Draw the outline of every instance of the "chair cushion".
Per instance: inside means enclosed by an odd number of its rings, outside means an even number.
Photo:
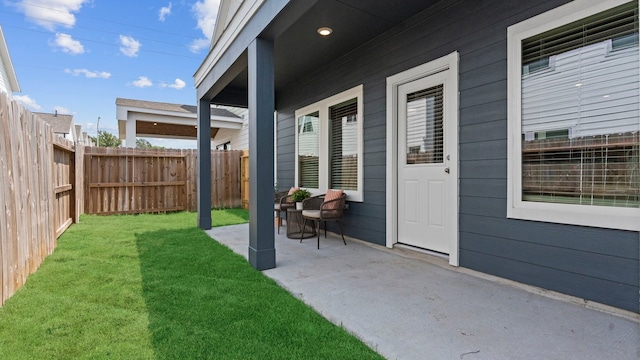
[[[343,190],[330,190],[332,189],[326,191],[328,192],[325,194],[324,201],[326,202],[332,200],[334,200],[340,198],[343,194]],[[337,201],[326,205],[328,206],[324,207],[324,209],[338,209],[341,205],[339,201]]]
[[[316,219],[320,219],[321,217],[321,211],[319,210],[303,210],[302,212],[302,216],[308,218]]]
[[[296,191],[300,189],[299,187],[291,187],[288,193],[288,195],[291,195]]]

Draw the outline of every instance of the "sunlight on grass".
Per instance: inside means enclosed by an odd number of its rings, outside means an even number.
[[[161,215],[111,216],[84,216],[61,237],[56,251],[46,259],[40,269],[29,277],[25,285],[0,310],[0,359],[62,359],[75,358],[98,359],[171,359],[222,358],[235,359],[380,358],[377,354],[342,329],[333,325],[250,266],[245,259],[210,238],[195,226],[197,215],[192,212]],[[245,210],[231,209],[211,212],[214,226],[243,223],[249,219]]]

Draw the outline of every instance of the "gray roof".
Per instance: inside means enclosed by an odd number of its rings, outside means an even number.
[[[173,112],[197,114],[197,107],[193,105],[188,105],[169,103],[148,101],[131,99],[121,98],[116,98],[116,105],[133,107],[152,110],[169,111]],[[211,108],[211,115],[213,116],[237,118],[241,118],[239,116],[225,109],[217,108]]]
[[[62,114],[54,113],[55,114],[48,113],[44,113],[34,112],[32,113],[49,124],[53,127],[54,133],[63,134],[69,134],[71,130],[71,126],[73,123],[73,115]]]

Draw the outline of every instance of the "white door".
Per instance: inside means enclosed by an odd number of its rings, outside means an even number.
[[[449,91],[450,85],[449,69],[400,85],[397,92],[398,146],[398,197],[398,242],[450,255],[452,248],[452,236],[457,236],[457,174],[455,170],[457,155],[457,121],[447,121],[457,111],[456,102],[447,97],[457,97],[457,93]]]

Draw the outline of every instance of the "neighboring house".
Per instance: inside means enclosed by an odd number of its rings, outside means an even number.
[[[455,1],[320,0],[314,1],[259,0],[222,0],[210,52],[194,76],[200,108],[199,124],[207,125],[210,104],[248,107],[251,184],[249,260],[258,270],[276,266],[272,222],[273,131],[276,131],[277,184],[282,188],[301,184],[320,194],[331,188],[344,188],[349,198],[342,227],[349,236],[389,247],[402,246],[446,257],[450,265],[464,267],[638,313],[640,300],[640,154],[638,1],[611,0]],[[211,227],[207,186],[200,188],[198,226]],[[201,184],[207,184],[211,165],[200,161]],[[198,156],[206,155],[209,144],[201,138]],[[348,125],[356,128],[356,137],[346,138]],[[277,112],[277,127],[269,120]]]
[[[640,132],[639,114],[637,103],[640,92],[633,82],[637,76],[640,55],[638,51],[638,33],[613,39],[608,39],[562,53],[545,57],[543,61],[538,61],[535,68],[527,69],[522,81],[523,95],[532,94],[522,108],[522,131],[526,138],[540,137],[540,132],[564,132],[569,139],[581,137]],[[610,103],[616,107],[616,115],[612,116],[611,112],[597,111],[591,109],[587,112],[578,106],[567,108],[566,104],[578,104],[586,97],[603,104]],[[595,75],[590,81],[585,81],[584,76],[587,72]],[[535,92],[541,92],[542,96],[536,96]]]
[[[248,110],[243,108],[238,108],[223,106],[218,106],[217,108],[231,112],[242,119],[242,125],[241,129],[231,128],[220,128],[212,140],[212,147],[217,150],[244,150],[248,149]]]
[[[11,96],[15,92],[21,92],[20,88],[10,56],[8,48],[5,39],[4,34],[0,26],[0,91],[5,93]]]
[[[73,120],[73,115],[61,114],[60,115],[56,110],[53,114],[49,113],[34,112],[32,113],[52,126],[54,133],[59,136],[69,140],[75,143],[77,139],[76,127]]]
[[[146,137],[184,139],[196,139],[197,131],[197,106],[120,98],[116,98],[116,108],[120,139],[125,140],[125,147],[136,147],[136,137]],[[210,109],[210,139],[217,149],[237,150],[248,148],[247,139],[248,128],[246,124],[246,109],[238,109],[217,106]]]

